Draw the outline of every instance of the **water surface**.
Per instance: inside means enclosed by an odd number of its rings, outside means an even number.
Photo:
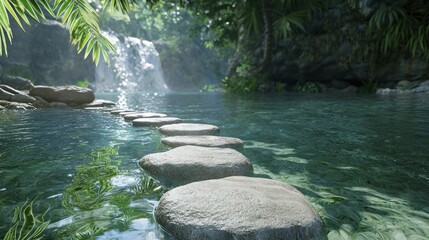
[[[161,112],[169,115],[183,118],[186,122],[200,122],[218,125],[221,129],[221,135],[241,138],[246,143],[242,152],[254,164],[255,176],[270,178],[289,183],[302,191],[322,217],[325,226],[323,239],[425,239],[429,234],[429,113],[429,94],[388,96],[344,95],[258,95],[244,96],[221,94],[179,94],[153,95],[131,94],[125,98],[114,94],[103,94],[98,97],[119,101],[123,106],[140,110]],[[81,229],[86,225],[95,226],[99,239],[172,239],[157,226],[152,215],[157,196],[133,196],[132,187],[144,173],[137,167],[137,161],[146,154],[167,150],[160,142],[161,136],[155,128],[135,128],[117,116],[102,112],[68,109],[40,109],[31,111],[0,111],[0,237],[9,229],[14,207],[22,205],[26,200],[35,198],[35,213],[41,213],[50,208],[45,218],[53,223],[46,232],[47,239],[71,239],[70,232]],[[83,155],[101,146],[116,146],[120,154],[113,160],[121,160],[118,175],[109,179],[113,186],[104,196],[100,207],[88,210],[76,209],[65,209],[61,202],[63,194],[72,182],[78,167],[88,163],[89,159]]]

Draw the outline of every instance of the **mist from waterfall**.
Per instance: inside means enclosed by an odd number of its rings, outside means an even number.
[[[120,37],[108,32],[102,32],[116,48],[116,53],[110,55],[110,65],[101,60],[96,69],[94,86],[96,91],[103,92],[117,92],[125,94],[132,92],[159,93],[164,93],[169,91],[168,86],[165,84],[159,55],[152,42],[132,37]]]

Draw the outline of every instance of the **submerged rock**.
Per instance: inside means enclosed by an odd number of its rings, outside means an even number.
[[[200,136],[174,136],[168,137],[161,139],[161,142],[170,147],[177,147],[186,145],[190,145],[208,147],[215,147],[228,148],[239,149],[243,147],[243,143],[240,139],[231,137],[211,136],[205,135]]]
[[[172,124],[163,126],[159,129],[161,133],[169,136],[180,135],[215,135],[219,134],[219,127],[213,125],[207,124],[185,123],[180,123],[178,124]]]
[[[94,101],[95,97],[94,93],[91,89],[74,86],[61,86],[55,87],[39,85],[35,85],[33,89],[30,90],[30,96],[36,96],[40,97],[49,102],[62,102],[68,104],[81,104],[90,103]]]
[[[144,112],[146,113],[140,113],[128,114],[123,116],[126,121],[131,121],[138,118],[158,118],[167,117],[167,115],[166,114],[158,113]]]
[[[175,188],[163,195],[155,211],[155,215],[157,222],[179,239],[211,239],[215,240],[232,239],[257,239],[262,240],[277,239],[300,240],[312,239],[320,235],[322,230],[322,221],[311,205],[300,192],[293,187],[283,182],[260,178],[242,177],[229,177],[221,179],[202,181]]]
[[[243,175],[250,175],[253,170],[252,165],[248,159],[242,154],[235,150],[227,148],[211,148],[195,146],[183,146],[165,152],[150,154],[143,157],[139,162],[140,167],[142,168],[153,177],[158,180],[163,184],[169,186],[176,186],[197,181],[212,179],[216,179],[230,176]]]
[[[170,117],[164,117],[160,118],[139,118],[132,120],[133,126],[160,126],[169,124],[180,123],[182,120],[180,118]]]

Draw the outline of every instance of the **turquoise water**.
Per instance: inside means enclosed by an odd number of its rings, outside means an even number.
[[[242,153],[248,157],[254,165],[255,176],[271,178],[289,183],[303,192],[322,217],[325,226],[323,239],[427,239],[429,231],[429,94],[395,96],[337,95],[263,95],[243,96],[216,94],[171,94],[158,96],[133,94],[124,99],[119,99],[123,106],[140,110],[160,112],[183,118],[187,122],[202,122],[218,125],[221,129],[221,135],[238,137],[246,142]],[[51,224],[45,233],[45,239],[72,239],[76,230],[86,231],[85,226],[91,226],[98,239],[172,239],[154,221],[152,214],[158,195],[137,195],[131,190],[143,173],[137,166],[137,161],[146,154],[167,150],[159,143],[161,136],[155,128],[135,128],[117,116],[102,112],[66,109],[42,109],[30,111],[0,111],[0,239],[11,226],[13,208],[35,198],[34,203],[35,212],[39,214],[49,209],[45,217]],[[75,177],[77,169],[90,161],[83,155],[101,146],[116,146],[120,154],[113,160],[120,160],[118,175],[107,179],[113,185],[103,196],[100,206],[89,210],[67,209],[62,205],[62,196]],[[114,94],[103,94],[100,98],[118,100],[118,96]],[[124,196],[125,200],[119,201],[119,196]]]

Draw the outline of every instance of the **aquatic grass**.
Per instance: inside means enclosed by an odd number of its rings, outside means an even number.
[[[62,203],[65,208],[73,211],[77,209],[80,210],[92,210],[103,206],[107,199],[106,197],[108,192],[113,188],[113,186],[110,180],[119,173],[118,167],[121,162],[117,160],[115,161],[110,158],[118,154],[117,148],[113,147],[102,147],[91,152],[87,156],[91,161],[76,167],[76,172],[70,185],[66,189],[62,197]]]
[[[34,200],[30,202],[26,201],[23,205],[15,208],[12,221],[13,225],[8,231],[4,237],[4,240],[33,240],[42,239],[44,230],[46,229],[50,222],[44,220],[44,217],[48,211],[47,209],[43,214],[39,215],[35,215],[33,212],[33,206]]]
[[[138,181],[132,188],[132,191],[138,196],[156,195],[158,199],[161,196],[164,191],[163,187],[156,181],[151,177],[147,176],[142,176]]]

